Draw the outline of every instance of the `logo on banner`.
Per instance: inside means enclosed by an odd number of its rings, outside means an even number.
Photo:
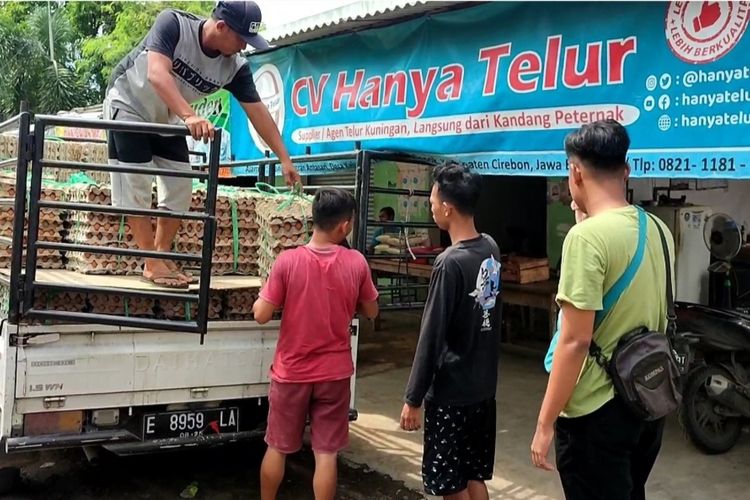
[[[689,63],[703,64],[715,61],[729,53],[742,37],[750,19],[750,2],[745,1],[733,2],[704,1],[700,2],[672,1],[668,7],[665,34],[670,48],[675,55],[682,60]]]
[[[285,115],[285,107],[282,77],[277,67],[272,64],[264,64],[253,74],[256,89],[263,103],[268,109],[281,134],[283,130]],[[248,119],[248,125],[249,131],[254,143],[260,151],[270,150],[270,148],[257,133]]]

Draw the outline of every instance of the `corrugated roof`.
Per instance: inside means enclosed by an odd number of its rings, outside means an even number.
[[[461,1],[388,0],[361,0],[347,5],[275,27],[270,27],[263,32],[263,36],[274,46],[285,46],[333,35],[391,23],[421,14],[449,9],[462,5],[467,6],[475,2]]]

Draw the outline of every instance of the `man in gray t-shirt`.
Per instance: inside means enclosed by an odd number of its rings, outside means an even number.
[[[257,93],[248,61],[239,54],[248,44],[262,50],[270,46],[257,32],[261,24],[261,11],[255,2],[229,2],[219,1],[210,19],[203,19],[185,12],[170,9],[161,12],[143,42],[121,61],[115,69],[105,98],[104,119],[171,124],[185,124],[194,139],[206,141],[214,137],[214,126],[206,119],[196,114],[190,103],[224,88],[231,92],[240,103],[258,134],[281,160],[282,172],[289,185],[299,182],[300,177],[289,156],[273,118]],[[122,132],[113,132],[108,135],[109,163],[125,165],[190,170],[186,137]],[[151,208],[153,175],[112,173],[112,205],[130,208]],[[159,218],[155,233],[149,217],[129,217],[128,221],[138,247],[143,250],[170,251],[180,223],[179,219]],[[192,193],[191,179],[157,175],[157,200],[159,208],[175,211],[186,211],[190,208]],[[174,262],[160,259],[146,259],[143,276],[149,281],[161,286],[186,288],[192,278],[184,271],[180,271]]]

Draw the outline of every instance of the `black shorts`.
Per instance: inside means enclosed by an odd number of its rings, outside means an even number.
[[[165,136],[154,134],[131,132],[108,131],[107,137],[108,147],[108,159],[126,163],[142,164],[151,162],[155,156],[176,162],[189,163],[189,153],[185,136]],[[121,111],[115,108],[112,119],[116,119]]]
[[[186,136],[166,136],[133,132],[110,132],[108,134],[108,151],[109,163],[113,165],[146,167],[162,169],[191,171]],[[112,198],[113,206],[129,208],[152,208],[154,175],[115,172],[111,174]],[[192,182],[190,178],[156,175],[157,193],[157,207],[175,211],[187,211],[190,207],[192,195]],[[138,122],[141,118],[116,108],[112,110],[112,120]]]
[[[451,406],[425,402],[424,452],[422,470],[424,489],[429,495],[440,496],[455,494],[467,488],[469,481],[487,481],[492,479],[495,459],[496,423],[496,403],[495,398],[464,406]]]

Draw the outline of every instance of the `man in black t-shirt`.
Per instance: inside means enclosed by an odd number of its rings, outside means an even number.
[[[406,430],[418,430],[421,425],[420,407],[425,403],[424,430],[424,451],[422,469],[424,488],[428,494],[450,498],[488,499],[485,482],[493,477],[496,425],[496,407],[495,398],[497,379],[500,315],[500,252],[492,237],[476,232],[474,215],[480,193],[480,177],[461,165],[452,164],[435,168],[435,181],[430,198],[433,217],[438,226],[449,233],[452,245],[436,258],[423,314],[419,341],[407,388],[401,418],[401,427]]]
[[[299,182],[299,176],[282,141],[277,125],[256,91],[249,62],[239,54],[248,44],[259,49],[268,49],[268,43],[257,33],[261,25],[261,11],[255,2],[229,2],[219,1],[210,19],[203,19],[188,13],[171,9],[161,12],[143,42],[122,60],[114,70],[104,103],[104,119],[115,120],[186,125],[194,139],[207,141],[215,135],[213,125],[206,119],[196,114],[190,103],[224,88],[231,92],[240,103],[258,134],[281,161],[283,175],[289,185]],[[112,132],[108,137],[110,163],[114,164],[175,170],[190,170],[186,137],[122,132]],[[112,205],[130,208],[151,208],[153,175],[112,173]],[[128,221],[138,247],[143,250],[170,251],[181,219],[159,218],[155,234],[149,217],[130,217]],[[158,208],[182,212],[189,210],[192,196],[191,178],[156,176]],[[145,259],[143,277],[156,285],[180,288],[186,288],[190,280],[188,273],[179,270],[174,262],[160,259]]]

